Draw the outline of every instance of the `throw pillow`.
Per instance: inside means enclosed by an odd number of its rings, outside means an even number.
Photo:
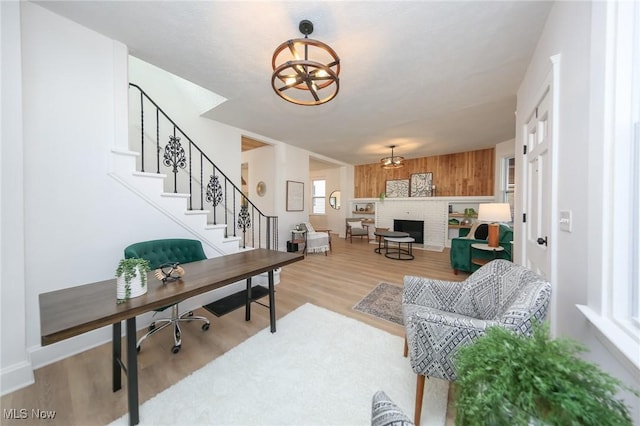
[[[488,236],[488,225],[483,223],[479,224],[475,230],[474,235],[475,239],[482,240],[487,240]]]
[[[315,232],[315,230],[313,226],[310,222],[304,222],[304,224],[306,227],[308,232]]]
[[[349,221],[348,223],[350,227],[355,228],[362,228],[362,222],[360,221]]]
[[[469,230],[468,234],[466,236],[467,239],[475,239],[475,232],[479,224],[478,222],[474,222]]]
[[[356,220],[352,221],[349,221],[349,226],[353,228],[362,228],[362,221]]]

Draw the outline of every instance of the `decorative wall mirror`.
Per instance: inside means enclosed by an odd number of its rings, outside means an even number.
[[[259,181],[256,187],[256,191],[259,196],[261,197],[265,195],[266,191],[266,185],[263,181]]]
[[[341,191],[337,190],[331,193],[329,197],[329,202],[330,206],[334,209],[339,210],[341,205],[340,196],[340,192]]]

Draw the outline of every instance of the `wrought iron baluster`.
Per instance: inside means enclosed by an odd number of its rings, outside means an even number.
[[[175,126],[174,129],[174,135],[169,137],[169,142],[165,148],[163,164],[168,167],[171,167],[174,175],[174,193],[177,193],[177,178],[178,168],[184,169],[186,165],[185,153],[183,148],[180,143],[180,137],[175,137]]]
[[[188,146],[189,168],[189,210],[193,210],[193,202],[192,181],[192,144],[190,141]]]
[[[159,108],[156,108],[156,154],[157,172],[159,175],[160,171],[160,154],[161,150],[159,136]]]
[[[141,172],[144,172],[144,100],[142,92],[140,94],[140,99],[141,121]]]
[[[248,204],[245,200],[247,199],[243,197],[243,199],[238,219],[238,228],[242,230],[243,234],[243,248],[246,248],[246,230],[251,227],[251,218],[248,209]]]
[[[204,210],[204,194],[203,175],[203,155],[201,151],[200,153],[200,192],[201,210]]]
[[[217,175],[215,175],[215,168],[214,170],[214,174],[211,175],[209,182],[207,186],[206,197],[207,202],[212,203],[214,212],[214,224],[217,224],[217,207],[222,201],[223,194],[222,193],[222,188],[219,182],[219,179]]]

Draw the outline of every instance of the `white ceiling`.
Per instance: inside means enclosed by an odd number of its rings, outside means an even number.
[[[352,1],[260,1],[92,1],[44,1],[37,4],[127,45],[131,54],[224,96],[228,100],[205,114],[209,118],[352,164],[373,163],[391,152],[387,145],[396,144],[395,154],[413,158],[486,148],[514,137],[516,94],[552,3],[541,1],[466,1],[395,1],[356,2]],[[341,58],[340,89],[337,98],[324,105],[308,107],[291,104],[278,97],[271,88],[271,57],[275,48],[288,39],[302,37],[297,26],[302,19],[311,19],[315,28],[311,37],[331,45]]]

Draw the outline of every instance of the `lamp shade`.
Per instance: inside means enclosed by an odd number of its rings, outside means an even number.
[[[511,211],[509,203],[485,203],[479,205],[478,221],[483,222],[487,222],[491,223],[502,222],[511,222]]]
[[[499,227],[498,222],[511,222],[511,214],[510,205],[507,203],[486,203],[479,205],[478,221],[483,222],[489,222],[488,239],[488,246],[494,248],[499,246]]]

